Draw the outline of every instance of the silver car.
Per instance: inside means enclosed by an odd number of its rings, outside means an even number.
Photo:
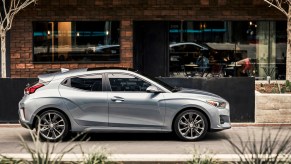
[[[229,103],[224,99],[217,95],[199,90],[179,88],[172,87],[156,79],[150,78],[129,70],[123,69],[110,69],[100,68],[98,69],[85,69],[67,70],[60,72],[38,76],[39,80],[35,85],[26,87],[23,99],[19,102],[19,112],[20,122],[24,127],[37,130],[43,140],[50,141],[58,141],[63,139],[71,132],[161,132],[175,132],[180,139],[188,141],[193,141],[202,139],[208,131],[218,131],[231,128]]]

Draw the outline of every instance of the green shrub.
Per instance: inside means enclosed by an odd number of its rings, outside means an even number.
[[[108,159],[106,154],[101,152],[95,152],[93,153],[88,155],[88,157],[84,160],[83,164],[103,164],[108,163]]]
[[[204,150],[201,152],[200,150],[199,152],[200,148],[197,148],[193,147],[195,148],[191,151],[192,155],[193,155],[191,160],[187,161],[187,164],[214,164],[219,162],[217,161],[211,157],[207,155],[204,154],[209,154],[209,151],[205,150]]]
[[[80,144],[76,144],[72,142],[84,134],[81,134],[78,135],[70,141],[66,142],[65,146],[60,146],[63,148],[56,150],[60,142],[56,143],[42,142],[40,138],[39,133],[35,133],[34,131],[30,130],[30,135],[32,139],[33,143],[32,145],[26,141],[24,140],[22,136],[19,136],[21,141],[20,142],[21,147],[31,156],[31,160],[17,159],[0,155],[0,164],[59,164],[64,163],[62,160],[65,154],[72,152],[73,149],[80,148],[83,154],[83,157],[89,157],[83,161],[79,161],[74,163],[95,164],[103,164],[107,161],[107,157],[105,153],[101,153],[95,152],[91,154],[85,155]],[[85,136],[84,137],[80,139],[83,141]],[[69,162],[72,163],[74,162]]]

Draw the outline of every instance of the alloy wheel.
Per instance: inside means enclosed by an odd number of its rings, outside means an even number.
[[[51,141],[55,141],[60,139],[66,134],[67,130],[67,122],[63,115],[57,112],[53,111],[49,111],[42,114],[39,120],[38,131],[40,135],[43,139]]]
[[[181,139],[186,140],[192,141],[201,139],[202,138],[203,138],[207,131],[208,127],[208,123],[204,115],[200,112],[192,110],[190,110],[182,113],[178,116],[175,122],[175,129],[176,133]]]

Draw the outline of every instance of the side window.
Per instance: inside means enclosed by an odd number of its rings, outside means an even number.
[[[114,91],[122,91],[139,92],[146,92],[146,90],[151,84],[145,81],[131,75],[126,74],[122,74],[114,73],[112,74],[108,74],[109,82],[110,80],[111,90]]]
[[[70,85],[71,87],[80,89],[90,91],[102,91],[102,75],[92,75],[88,76],[74,77],[70,79]]]

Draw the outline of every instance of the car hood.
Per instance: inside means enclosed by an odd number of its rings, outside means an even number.
[[[198,94],[208,96],[210,96],[218,98],[223,99],[223,98],[215,94],[208,92],[200,90],[194,89],[185,88],[181,88],[181,90],[175,93],[183,93]]]

